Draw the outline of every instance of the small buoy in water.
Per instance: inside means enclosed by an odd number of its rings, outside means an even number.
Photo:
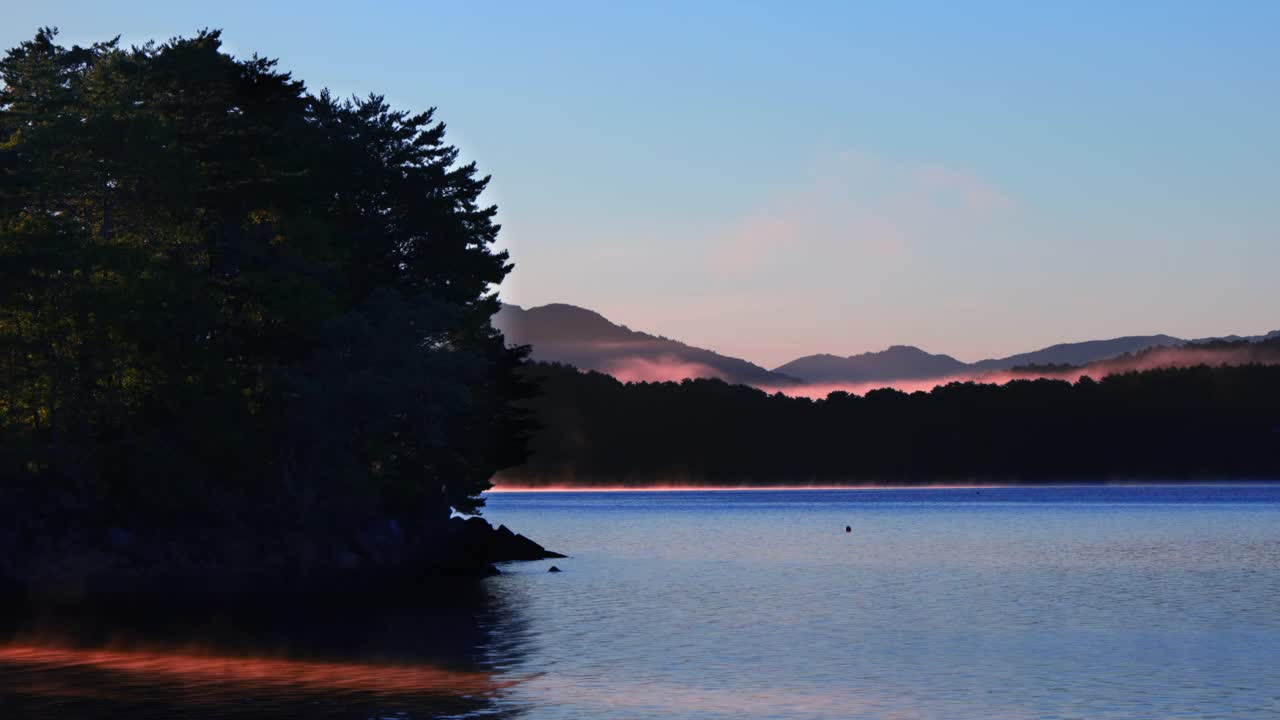
[[[558,573],[562,572],[558,567],[553,565],[549,568],[548,572],[554,573]]]
[[[851,526],[846,526],[845,530],[847,534],[848,533],[851,533]]]

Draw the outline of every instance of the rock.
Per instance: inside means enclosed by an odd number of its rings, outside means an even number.
[[[356,589],[367,586],[387,589],[391,594],[438,586],[437,578],[469,578],[497,574],[495,563],[562,557],[504,526],[495,527],[478,517],[419,523],[376,516],[344,526],[296,526],[285,528],[239,524],[212,527],[190,526],[145,530],[114,525],[85,530],[73,525],[31,528],[0,524],[0,610],[6,601],[37,604],[45,599],[64,605],[116,604],[119,608],[152,602],[163,605],[175,602],[219,607],[244,602],[323,602],[361,593]]]
[[[553,565],[548,570],[548,572],[553,573],[558,573],[562,572],[558,567]]]
[[[524,536],[513,532],[504,526],[500,526],[496,529],[479,516],[465,519],[455,518],[450,521],[451,530],[450,551],[455,557],[470,558],[487,562],[498,562],[518,560],[532,560],[565,557],[561,554],[552,552]]]

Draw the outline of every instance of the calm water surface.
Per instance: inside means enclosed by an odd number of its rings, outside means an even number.
[[[544,573],[546,562],[512,567],[492,584],[522,616],[512,633],[498,632],[491,659],[504,673],[538,676],[510,688],[498,703],[534,718],[1280,718],[1280,487],[1087,488],[732,492],[496,494],[486,513],[569,555],[559,575]]]
[[[1280,486],[1245,487],[1121,487],[892,490],[492,494],[485,514],[573,557],[554,561],[564,573],[546,573],[551,562],[513,563],[442,608],[410,607],[362,618],[264,618],[185,629],[219,647],[154,653],[113,642],[106,653],[46,657],[15,644],[0,652],[0,717],[376,717],[813,719],[818,718],[1234,718],[1280,718]]]

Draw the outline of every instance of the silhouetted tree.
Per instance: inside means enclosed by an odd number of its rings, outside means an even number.
[[[314,94],[266,58],[236,59],[223,52],[218,31],[127,49],[114,40],[85,47],[60,47],[46,28],[0,60],[0,434],[0,477],[12,493],[55,495],[72,510],[158,520],[167,516],[242,520],[248,507],[278,522],[345,523],[376,513],[446,518],[450,507],[472,512],[495,470],[522,459],[528,417],[510,402],[529,393],[516,371],[525,355],[506,348],[489,321],[499,307],[493,288],[511,269],[506,252],[494,252],[496,209],[479,203],[488,179],[459,160],[433,110],[416,114],[394,110],[379,96],[339,101],[325,92]]]

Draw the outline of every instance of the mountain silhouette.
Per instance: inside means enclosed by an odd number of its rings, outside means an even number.
[[[948,355],[931,354],[913,346],[895,345],[885,350],[844,357],[828,354],[811,355],[799,358],[776,368],[774,371],[815,383],[840,382],[860,382],[891,379],[921,379],[939,377],[966,371],[969,365]]]
[[[1188,340],[1164,334],[1119,337],[1110,339],[1057,344],[1029,352],[967,363],[945,354],[934,354],[910,345],[894,345],[884,350],[849,356],[818,354],[801,357],[770,370],[750,362],[653,334],[636,331],[613,322],[594,311],[569,304],[557,303],[527,309],[506,303],[494,319],[495,326],[505,335],[509,344],[531,345],[534,360],[563,363],[585,370],[601,371],[625,381],[659,381],[689,378],[718,378],[730,383],[782,388],[799,383],[856,383],[903,380],[924,380],[1036,366],[1083,366],[1160,347],[1175,347],[1220,342],[1257,342],[1280,337],[1280,330],[1256,336],[1228,336]]]
[[[502,332],[509,344],[532,346],[532,358],[539,361],[564,363],[581,369],[605,372],[625,381],[660,381],[690,378],[716,378],[735,384],[778,386],[795,384],[798,379],[775,372],[741,359],[727,356],[667,338],[633,330],[623,325],[615,324],[594,311],[568,304],[556,303],[526,309],[516,305],[504,304],[494,319],[494,326]]]
[[[802,357],[774,369],[779,372],[813,383],[858,383],[874,381],[919,380],[1029,367],[1058,366],[1084,366],[1161,347],[1177,347],[1223,342],[1259,342],[1280,337],[1279,330],[1264,335],[1246,336],[1230,336],[1187,340],[1164,334],[1120,337],[1111,339],[1058,344],[1030,352],[966,363],[947,355],[932,354],[912,346],[893,346],[884,351],[867,353],[846,357],[824,354]]]
[[[1157,346],[1176,346],[1187,344],[1187,340],[1167,335],[1159,334],[1144,336],[1128,336],[1110,339],[1058,344],[1034,351],[1012,355],[1007,357],[982,360],[968,365],[972,370],[1000,370],[1032,365],[1083,365],[1129,353],[1135,353]]]
[[[856,383],[876,381],[927,379],[1029,366],[1062,365],[1077,366],[1155,347],[1184,345],[1187,341],[1168,335],[1132,336],[1103,340],[1059,344],[1031,352],[967,363],[944,354],[932,354],[913,346],[896,345],[879,352],[871,352],[845,357],[825,354],[802,357],[780,366],[774,370],[814,383]]]

